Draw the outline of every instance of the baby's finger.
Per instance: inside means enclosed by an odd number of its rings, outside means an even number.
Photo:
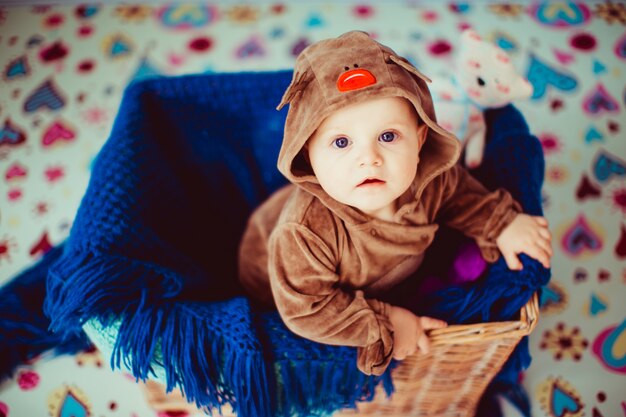
[[[420,324],[423,330],[432,329],[436,329],[443,328],[447,326],[447,324],[445,321],[429,317],[424,316],[420,316]]]
[[[423,335],[418,338],[418,347],[421,353],[425,354],[429,353],[430,349],[430,342],[429,338],[425,335]]]
[[[398,360],[404,360],[406,357],[406,352],[403,350],[398,349],[394,349],[393,355],[393,359]]]
[[[533,216],[533,219],[539,224],[543,226],[547,226],[548,224],[548,220],[541,216]]]
[[[503,256],[507,265],[509,269],[514,270],[521,270],[523,267],[522,263],[520,262],[515,253],[506,253],[508,254],[503,254]]]
[[[550,241],[552,240],[552,236],[550,231],[546,228],[540,228],[538,233],[539,233],[540,236]]]
[[[540,262],[546,268],[550,268],[550,258],[548,254],[542,249],[537,245],[533,245],[526,250],[525,253]]]
[[[549,258],[551,258],[553,254],[551,243],[550,241],[543,239],[538,239],[535,243],[547,254]]]

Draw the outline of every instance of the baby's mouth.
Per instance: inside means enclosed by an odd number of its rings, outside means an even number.
[[[385,183],[385,181],[375,178],[368,178],[366,179],[357,186],[359,187],[373,185],[381,185]]]

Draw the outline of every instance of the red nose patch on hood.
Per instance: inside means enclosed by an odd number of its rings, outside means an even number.
[[[361,69],[353,69],[341,74],[337,82],[337,87],[339,91],[344,92],[359,89],[376,83],[376,79],[372,73],[367,70]]]

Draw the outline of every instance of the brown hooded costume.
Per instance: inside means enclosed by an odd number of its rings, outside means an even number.
[[[287,327],[300,336],[322,343],[358,347],[358,367],[363,373],[380,375],[391,361],[393,349],[393,329],[387,315],[388,305],[374,298],[403,280],[415,271],[422,262],[424,252],[433,240],[439,223],[444,223],[475,239],[486,261],[494,262],[500,256],[494,240],[521,210],[509,193],[503,190],[489,192],[456,163],[461,151],[458,139],[437,125],[426,78],[408,62],[364,33],[355,31],[308,46],[297,58],[293,79],[278,108],[290,103],[278,165],[279,170],[293,183],[276,192],[252,214],[240,246],[239,271],[242,283],[252,296],[268,304],[275,304]],[[419,117],[430,128],[421,150],[417,173],[412,185],[400,198],[393,222],[373,218],[356,209],[333,200],[320,186],[302,151],[303,146],[327,116],[346,105],[370,99],[392,96],[404,97],[412,103]]]

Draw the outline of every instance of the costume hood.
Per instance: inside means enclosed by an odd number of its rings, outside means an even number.
[[[327,200],[308,162],[300,151],[324,119],[333,112],[345,106],[370,99],[396,96],[408,99],[414,107],[421,121],[428,126],[428,133],[420,154],[420,159],[414,185],[418,198],[427,183],[437,175],[453,166],[460,154],[460,145],[458,139],[436,123],[432,99],[426,83],[431,81],[405,59],[397,55],[394,51],[370,38],[366,32],[352,31],[338,37],[320,41],[305,48],[297,58],[292,79],[277,109],[290,105],[286,121],[282,146],[278,158],[278,168],[290,181]]]

